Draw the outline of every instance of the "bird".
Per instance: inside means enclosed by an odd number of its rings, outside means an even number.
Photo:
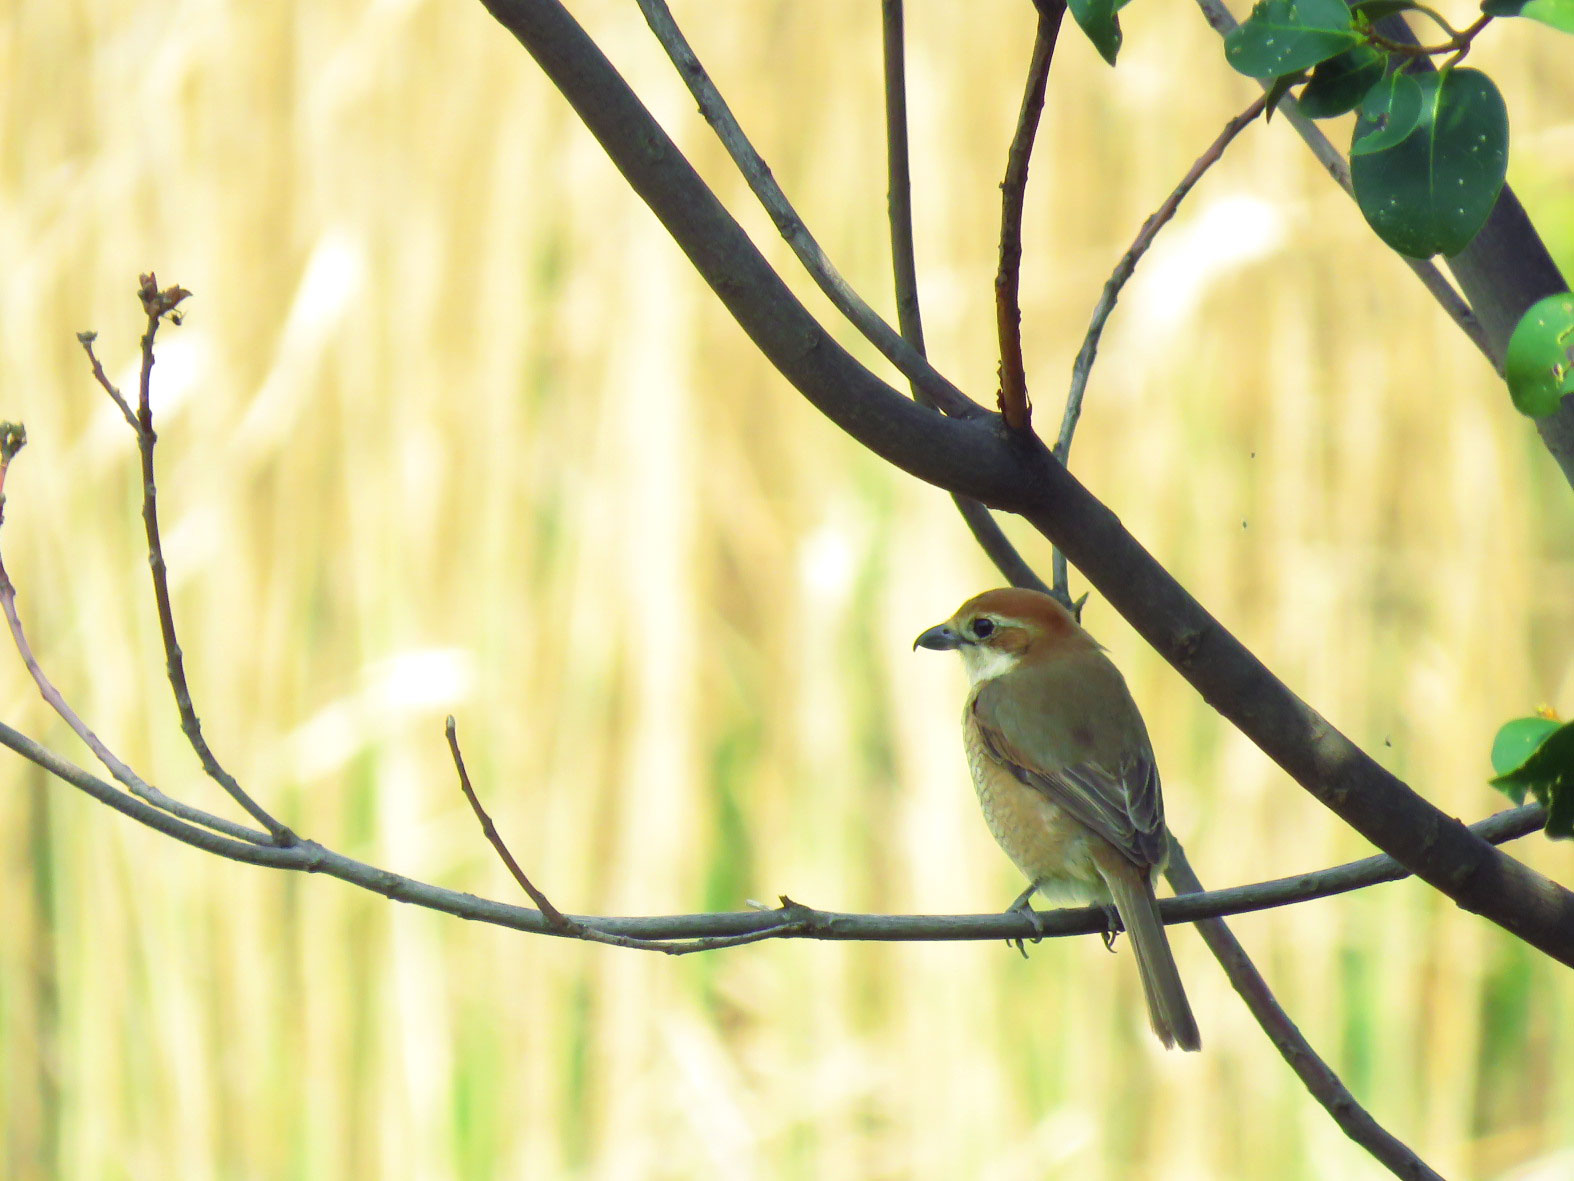
[[[966,755],[984,816],[994,838],[1031,884],[1011,907],[1038,922],[1030,902],[1035,892],[1049,899],[1088,902],[1113,910],[1130,937],[1153,1031],[1166,1048],[1200,1050],[1200,1037],[1157,907],[1153,879],[1167,859],[1167,840],[1159,777],[1145,724],[1120,672],[1098,643],[1052,595],[1021,588],[1000,588],[969,598],[948,620],[919,634],[913,646],[960,653],[970,682],[962,719]]]

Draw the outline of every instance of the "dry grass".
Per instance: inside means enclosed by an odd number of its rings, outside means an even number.
[[[162,493],[193,689],[217,751],[289,823],[352,854],[465,890],[509,894],[451,779],[440,718],[457,713],[473,773],[522,861],[565,909],[629,913],[725,908],[782,893],[825,907],[903,911],[994,909],[1018,888],[977,817],[954,731],[960,672],[908,643],[991,576],[941,495],[887,471],[815,416],[757,357],[513,42],[474,4],[15,2],[0,20],[0,410],[33,436],[10,484],[5,549],[41,659],[112,746],[169,790],[217,806],[173,724],[144,583],[131,439],[87,376],[71,334],[95,327],[111,368],[127,373],[138,329],[133,279],[148,267],[198,293],[159,358]],[[1130,960],[1078,939],[1018,957],[1000,946],[765,945],[687,961],[516,937],[176,848],[8,758],[0,832],[0,1174],[20,1178],[867,1177],[1342,1178],[1376,1173],[1296,1088],[1189,932],[1175,940],[1208,1050],[1166,1057],[1144,1030]],[[1482,364],[1279,126],[1251,129],[1168,232],[1115,315],[1073,465],[1155,553],[1301,693],[1444,809],[1471,818],[1495,808],[1484,759],[1496,722],[1543,701],[1574,711],[1569,489]],[[1574,1150],[1574,1022],[1567,976],[1413,883],[1240,920],[1238,930],[1299,1022],[1379,1115],[1449,1176],[1552,1176]],[[1252,89],[1229,74],[1194,11],[1151,3],[1128,9],[1126,58],[1113,74],[1067,29],[1030,199],[1024,294],[1029,379],[1050,416],[1099,286],[1132,231]],[[888,307],[875,4],[755,2],[677,10],[778,175],[853,282]],[[969,390],[993,389],[991,282],[998,182],[1031,25],[1026,3],[910,5],[920,256],[932,353]],[[1127,672],[1155,735],[1176,828],[1212,884],[1276,875],[1365,852],[1094,601],[1088,619]],[[1533,28],[1495,30],[1475,57],[1501,79],[1516,126],[1514,180],[1557,248],[1573,248],[1567,44]],[[577,6],[665,123],[783,265],[787,262],[627,3]],[[0,662],[3,717],[80,758],[13,662]],[[1571,854],[1528,840],[1521,853],[1567,882]]]

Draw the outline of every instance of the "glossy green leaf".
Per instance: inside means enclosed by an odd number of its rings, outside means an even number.
[[[1238,72],[1256,78],[1281,77],[1313,66],[1360,44],[1362,35],[1354,29],[1352,16],[1342,0],[1259,0],[1248,19],[1228,35],[1225,42],[1226,60]]]
[[[1298,100],[1300,112],[1312,118],[1327,118],[1341,115],[1358,107],[1371,89],[1384,79],[1385,55],[1369,46],[1362,45],[1318,64]],[[1419,108],[1419,90],[1415,96]]]
[[[1356,149],[1377,130],[1369,124],[1365,105],[1358,121],[1351,156],[1352,181],[1358,205],[1370,225],[1387,244],[1406,256],[1424,258],[1437,253],[1456,254],[1470,242],[1486,219],[1504,184],[1508,152],[1508,125],[1505,104],[1495,84],[1482,72],[1467,68],[1422,75],[1415,80],[1421,91],[1421,111],[1414,128],[1400,143],[1377,151]]]
[[[1512,333],[1506,352],[1505,376],[1515,407],[1528,416],[1538,417],[1556,413],[1563,397],[1574,392],[1574,295],[1566,292],[1544,298],[1528,309]]]
[[[1574,33],[1574,0],[1487,0],[1482,5],[1483,12],[1493,16],[1519,16],[1534,20],[1567,33]]]
[[[1265,95],[1264,122],[1270,122],[1274,112],[1293,86],[1308,80],[1305,71],[1286,75],[1275,80]]]
[[[1108,64],[1114,65],[1123,40],[1117,14],[1128,0],[1067,0],[1067,6],[1081,29]]]
[[[1506,776],[1519,769],[1534,752],[1548,735],[1560,728],[1560,722],[1538,715],[1514,719],[1502,725],[1494,738],[1490,759],[1495,776]]]
[[[1514,747],[1526,745],[1537,729],[1529,723],[1543,723],[1541,737],[1515,767],[1494,777],[1491,783],[1517,802],[1523,802],[1528,794],[1549,809],[1545,831],[1549,837],[1574,838],[1574,723],[1559,724],[1542,718],[1526,718],[1507,723],[1499,732],[1493,746],[1494,766],[1497,760],[1499,744]],[[1515,727],[1515,735],[1505,740],[1505,732]]]
[[[1371,87],[1361,104],[1361,113],[1354,130],[1350,152],[1351,158],[1393,148],[1405,140],[1415,128],[1421,116],[1422,90],[1415,76],[1395,70],[1387,74]]]

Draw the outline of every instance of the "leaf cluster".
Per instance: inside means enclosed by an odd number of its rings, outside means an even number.
[[[1458,65],[1477,37],[1496,17],[1523,17],[1574,34],[1574,0],[1483,0],[1480,18],[1464,31],[1454,29],[1438,12],[1417,0],[1258,0],[1249,17],[1225,38],[1225,57],[1234,70],[1261,81],[1268,90],[1268,115],[1299,86],[1295,100],[1299,113],[1316,120],[1356,113],[1349,148],[1351,186],[1358,206],[1373,231],[1396,252],[1417,259],[1460,254],[1482,228],[1505,186],[1510,124],[1502,94],[1487,73]],[[1574,296],[1564,292],[1542,300],[1524,315],[1509,344],[1504,371],[1515,406],[1527,416],[1540,417],[1556,413],[1564,396],[1574,393]],[[1128,0],[1068,0],[1069,11],[1103,57],[1113,66],[1123,41],[1117,14]],[[1423,16],[1441,28],[1446,39],[1431,47],[1396,41],[1380,32],[1377,22],[1407,13]],[[1434,70],[1431,58],[1447,59]]]

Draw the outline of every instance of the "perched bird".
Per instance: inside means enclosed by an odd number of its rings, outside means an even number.
[[[1113,906],[1131,939],[1153,1030],[1165,1046],[1198,1051],[1200,1039],[1157,908],[1152,879],[1167,859],[1166,835],[1158,775],[1144,723],[1122,677],[1096,641],[1050,595],[1008,588],[988,591],[965,602],[949,620],[920,634],[913,647],[960,651],[971,683],[963,715],[964,744],[983,814],[998,843],[1031,883],[1015,906],[1031,915],[1032,894]]]

